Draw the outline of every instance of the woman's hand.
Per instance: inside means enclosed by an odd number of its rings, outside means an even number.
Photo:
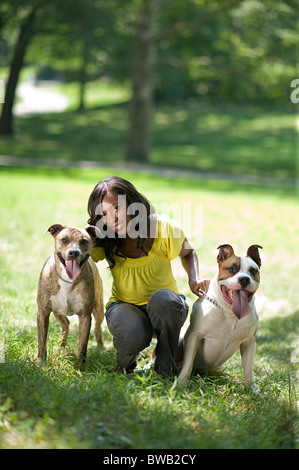
[[[200,288],[202,291],[207,292],[209,287],[210,281],[211,280],[203,279],[198,279],[196,280],[190,280],[189,283],[190,288],[192,292],[196,295],[201,298],[204,298],[202,294],[199,293]]]
[[[196,253],[194,249],[190,248],[183,248],[187,242],[190,245],[187,239],[184,240],[180,254],[181,261],[184,268],[188,275],[189,281],[189,285],[192,292],[198,297],[203,298],[202,294],[198,293],[199,289],[201,289],[206,292],[209,288],[210,280],[202,279],[198,279],[199,271],[198,262],[198,258]]]

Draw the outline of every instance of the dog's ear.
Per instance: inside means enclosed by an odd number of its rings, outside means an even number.
[[[247,252],[247,256],[253,259],[260,269],[261,265],[261,260],[260,258],[258,249],[262,249],[263,247],[259,245],[252,245],[248,248]]]
[[[85,231],[89,234],[92,239],[93,243],[94,242],[96,238],[103,238],[103,236],[100,230],[95,226],[88,225],[90,226],[85,227]]]
[[[49,233],[55,238],[58,234],[59,233],[66,227],[60,224],[55,224],[51,226],[43,233],[51,232]]]
[[[224,261],[230,257],[234,255],[234,251],[231,245],[227,244],[223,244],[225,245],[220,245],[216,248],[220,250],[219,251],[217,258],[217,262],[220,263]]]

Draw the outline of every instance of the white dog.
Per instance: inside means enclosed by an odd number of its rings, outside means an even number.
[[[231,245],[224,244],[218,247],[219,251],[217,258],[219,268],[218,273],[211,281],[208,291],[204,299],[198,299],[194,304],[191,315],[190,324],[184,339],[184,357],[182,369],[177,381],[183,382],[189,378],[193,368],[198,372],[208,374],[220,372],[223,365],[236,351],[239,346],[244,370],[244,380],[247,389],[251,385],[255,391],[253,369],[256,345],[255,338],[258,327],[258,315],[254,302],[254,295],[259,286],[261,262],[258,249],[263,247],[254,244],[248,248],[246,257],[237,257]]]

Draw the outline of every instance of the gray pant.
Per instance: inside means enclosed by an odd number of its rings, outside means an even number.
[[[148,347],[153,336],[157,337],[156,356],[154,370],[158,373],[169,375],[177,375],[178,371],[177,367],[174,361],[174,351],[178,344],[180,330],[188,314],[188,305],[181,296],[167,289],[160,289],[153,294],[146,305],[140,306],[120,301],[117,301],[110,304],[106,312],[106,318],[109,330],[113,336],[113,343],[117,353],[117,362],[120,367],[128,370],[133,369],[136,365],[136,359],[139,352]]]

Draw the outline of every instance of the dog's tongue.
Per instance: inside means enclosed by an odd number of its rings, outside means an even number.
[[[250,309],[250,306],[249,306],[247,294],[245,290],[241,289],[242,290],[235,290],[233,293],[233,302],[231,307],[233,312],[237,318],[241,319],[242,318],[249,313]]]
[[[67,261],[66,262],[66,270],[67,274],[71,280],[75,280],[81,273],[81,270],[79,266],[78,265],[76,260],[69,260]]]

